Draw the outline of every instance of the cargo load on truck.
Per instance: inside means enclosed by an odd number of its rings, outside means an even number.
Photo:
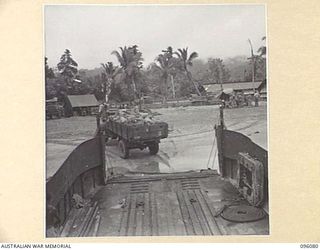
[[[135,109],[119,109],[114,115],[110,116],[109,117],[110,120],[121,123],[134,124],[142,124],[146,123],[148,124],[152,124],[156,123],[156,119],[155,121],[152,113],[141,112]]]
[[[113,116],[109,116],[105,124],[105,135],[107,140],[109,138],[118,139],[118,145],[120,152],[120,156],[125,159],[129,157],[129,150],[131,149],[138,148],[142,150],[148,147],[151,155],[154,155],[158,153],[160,140],[161,139],[168,137],[168,124],[164,122],[159,121],[155,119],[151,112],[141,112],[137,109],[119,109]]]

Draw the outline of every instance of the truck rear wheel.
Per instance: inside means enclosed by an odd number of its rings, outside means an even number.
[[[148,146],[149,150],[151,155],[154,155],[158,153],[159,149],[159,144],[158,142],[154,142]]]
[[[118,144],[119,150],[120,150],[120,154],[121,158],[126,159],[129,157],[129,149],[127,143],[123,140],[121,139]]]

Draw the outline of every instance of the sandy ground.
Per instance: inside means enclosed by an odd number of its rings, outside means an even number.
[[[165,108],[156,110],[160,115],[156,118],[169,123],[169,134],[168,138],[161,140],[159,153],[154,156],[149,155],[148,149],[142,151],[138,149],[130,150],[130,158],[126,160],[120,158],[116,140],[109,141],[106,146],[107,163],[109,168],[116,174],[132,172],[158,173],[159,172],[177,172],[210,168],[217,168],[217,152],[215,142],[214,129],[214,125],[218,123],[219,111],[218,106],[200,106],[196,107]],[[46,125],[47,131],[47,177],[50,177],[78,144],[87,139],[91,138],[95,131],[96,127],[95,117],[74,117],[55,120],[49,120]],[[263,148],[267,149],[267,109],[266,104],[262,103],[260,107],[229,109],[225,109],[225,122],[228,129],[238,131],[248,136]]]
[[[86,116],[88,117],[74,117],[59,119],[47,120],[46,123],[46,177],[48,178],[52,176],[63,163],[71,152],[81,143],[88,139],[92,138],[96,128],[96,121],[95,117]]]

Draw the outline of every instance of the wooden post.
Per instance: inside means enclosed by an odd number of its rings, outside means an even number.
[[[222,130],[223,130],[225,126],[224,123],[224,115],[223,108],[224,108],[222,104],[219,108],[220,114],[220,124],[222,128]]]
[[[219,125],[217,130],[216,130],[218,134],[217,141],[218,151],[219,169],[221,176],[225,177],[224,164],[224,159],[223,148],[224,130],[225,126],[224,121],[224,114],[223,110],[224,108],[222,104],[219,108],[220,114],[220,127]]]
[[[106,184],[107,180],[107,170],[106,161],[105,156],[106,158],[105,151],[105,136],[100,131],[99,135],[100,141],[101,157],[102,169],[101,168],[103,180],[103,184]]]
[[[100,114],[97,114],[96,117],[96,121],[97,127],[95,136],[99,136],[100,132],[100,116],[101,118]]]

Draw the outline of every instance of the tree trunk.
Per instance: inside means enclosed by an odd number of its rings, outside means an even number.
[[[256,66],[256,62],[255,58],[253,58],[252,63],[252,84],[253,92],[255,92],[254,81],[255,83],[255,76]]]
[[[65,76],[65,80],[67,89],[67,93],[70,94],[74,94],[73,91],[74,93],[74,88],[72,80],[69,78],[71,77]],[[70,91],[69,89],[70,86]]]
[[[170,75],[171,82],[173,95],[173,99],[177,98],[176,97],[175,94],[175,87],[173,79],[173,77],[174,76]]]
[[[137,93],[136,84],[133,77],[132,78],[132,82],[134,94],[133,97],[134,95],[134,101],[137,97]]]
[[[103,93],[104,97],[104,102],[105,104],[107,100],[105,99],[107,99],[106,96],[106,86],[107,84],[105,80],[104,85]]]
[[[198,88],[196,83],[193,81],[191,73],[187,70],[186,73],[187,71],[187,76],[194,86],[196,90],[198,95],[201,96],[201,94]]]
[[[164,99],[163,100],[163,104],[166,104],[167,100],[167,95],[168,83],[167,85],[168,79],[168,75],[164,80],[163,93]]]

